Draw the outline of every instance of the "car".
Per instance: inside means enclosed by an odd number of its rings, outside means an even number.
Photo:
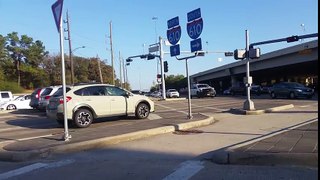
[[[230,93],[231,87],[229,87],[229,88],[223,91],[223,95],[231,95],[231,91]]]
[[[162,97],[162,93],[159,91],[155,91],[150,94],[151,97],[160,98]]]
[[[295,82],[282,82],[274,84],[270,90],[270,95],[273,99],[281,96],[283,97],[287,97],[292,99],[300,97],[311,98],[314,94],[314,89],[310,88],[307,87],[302,84]]]
[[[32,108],[29,104],[31,99],[31,95],[21,95],[17,97],[13,100],[5,102],[1,104],[0,105],[0,110],[8,110],[25,109],[32,109]]]
[[[32,108],[37,109],[39,106],[39,102],[41,95],[46,88],[37,88],[32,92],[31,97],[31,99],[29,104]]]
[[[212,97],[212,98],[216,96],[216,92],[215,89],[207,84],[192,84],[191,89],[190,88],[191,93],[190,94],[191,98],[195,96],[199,97],[197,98],[206,97]]]
[[[106,117],[135,115],[136,118],[141,119],[147,118],[151,112],[154,112],[154,102],[150,100],[147,96],[140,95],[136,95],[124,89],[108,84],[82,84],[84,85],[71,86],[67,89],[66,96],[67,109],[66,118],[78,128],[85,128],[90,126],[97,118]],[[62,90],[55,93],[50,99],[46,111],[47,116],[51,119],[55,119],[60,124],[64,124],[63,102],[64,104]]]
[[[139,90],[131,90],[131,93],[141,95],[143,95],[143,92]]]
[[[46,106],[49,104],[49,100],[54,93],[60,88],[63,86],[51,86],[49,87],[44,88],[43,92],[41,94],[39,99],[39,103],[37,109],[42,110],[46,110]]]
[[[230,89],[230,94],[233,95],[233,96],[238,94],[239,95],[246,95],[247,89],[246,85],[243,83],[241,83],[236,86],[232,86]],[[258,95],[260,95],[262,90],[261,91],[261,87],[260,85],[252,84],[250,87],[250,93],[253,94],[260,96]]]
[[[2,103],[13,100],[14,98],[14,97],[11,91],[0,91],[0,103]]]
[[[171,98],[176,97],[174,98],[179,98],[180,94],[179,93],[176,89],[168,89],[166,95],[167,97]]]

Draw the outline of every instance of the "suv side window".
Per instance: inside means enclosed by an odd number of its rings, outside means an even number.
[[[106,94],[105,87],[103,86],[90,86],[92,87],[88,87],[80,89],[74,92],[74,94],[82,96],[105,96]]]
[[[9,96],[10,98],[9,93],[1,93],[1,97],[4,98],[9,98]]]
[[[107,94],[111,96],[123,96],[125,93],[125,91],[119,88],[115,87],[106,87],[107,91]]]

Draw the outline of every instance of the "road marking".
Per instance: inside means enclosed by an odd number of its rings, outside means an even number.
[[[0,174],[0,180],[11,178],[15,176],[21,175],[38,169],[45,168],[54,168],[64,166],[75,162],[76,161],[72,160],[66,159],[68,160],[64,160],[52,163],[37,163],[33,164],[17,169]]]
[[[192,105],[198,108],[202,108],[215,110],[222,111],[226,111],[230,109],[223,109],[219,108],[209,107],[204,106]]]
[[[164,180],[178,180],[185,179],[183,180],[189,179],[197,173],[202,169],[204,168],[203,163],[204,162],[198,161],[186,161],[182,163],[181,163],[179,168],[175,171],[163,179]]]
[[[149,114],[148,118],[149,120],[153,120],[162,119],[162,117],[156,114],[152,113],[150,114]]]
[[[27,166],[17,169],[4,173],[0,174],[0,180],[9,178],[23,174],[30,172],[34,170],[42,168],[48,165],[44,163],[37,163]]]

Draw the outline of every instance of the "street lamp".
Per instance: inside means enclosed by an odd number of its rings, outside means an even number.
[[[74,67],[72,55],[75,51],[81,48],[85,48],[85,46],[81,46],[76,48],[71,51],[69,57],[70,55],[70,60],[71,74],[71,83],[74,84]]]

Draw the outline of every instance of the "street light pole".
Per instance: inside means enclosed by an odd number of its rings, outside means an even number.
[[[71,75],[71,83],[74,84],[74,66],[73,59],[72,55],[73,57],[73,52],[74,52],[79,49],[81,48],[85,48],[85,46],[80,46],[82,47],[78,47],[72,50],[72,52],[71,50],[69,55],[70,61]],[[69,44],[70,49],[71,48],[71,44]]]

